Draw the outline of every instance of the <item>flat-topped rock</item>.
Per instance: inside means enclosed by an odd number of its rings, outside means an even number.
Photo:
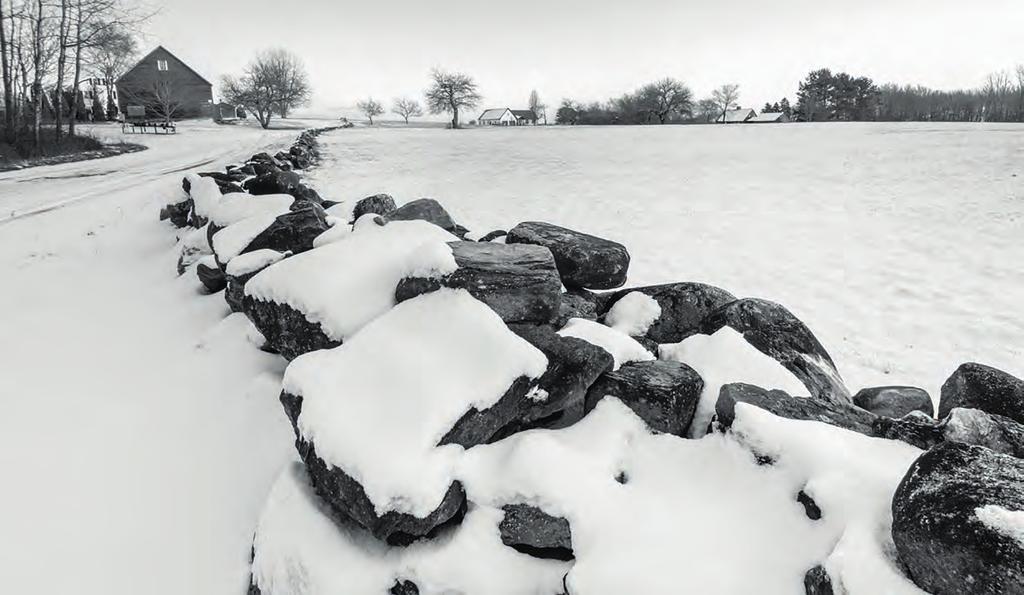
[[[527,322],[548,323],[555,317],[559,304],[561,285],[552,255],[546,248],[528,245],[509,245],[462,241],[449,243],[457,267],[455,271],[442,275],[405,278],[399,283],[396,290],[396,300],[400,302],[442,287],[465,289],[492,308],[507,323]]]
[[[703,379],[691,368],[682,363],[671,361],[642,361],[625,364],[617,370],[605,373],[590,387],[586,399],[586,410],[591,411],[602,398],[610,396],[620,399],[655,431],[685,436],[693,419],[704,386]]]
[[[429,222],[457,236],[459,227],[450,215],[439,202],[431,198],[422,198],[406,203],[384,216],[384,221],[403,221],[420,220]]]
[[[735,296],[723,289],[700,283],[681,282],[639,287],[616,291],[608,297],[602,315],[610,311],[626,296],[635,292],[649,296],[655,300],[660,308],[660,312],[643,334],[656,343],[677,343],[696,333],[701,332],[701,325],[708,316],[719,308],[736,300]]]
[[[619,287],[625,283],[630,260],[629,253],[623,245],[613,241],[544,222],[523,222],[508,232],[506,242],[510,244],[520,243],[540,245],[551,250],[563,282],[567,288],[608,289]]]
[[[900,418],[914,411],[918,411],[930,417],[934,414],[934,406],[928,393],[921,388],[906,386],[883,386],[881,387],[871,387],[862,389],[854,395],[853,400],[855,405],[876,414],[892,418]]]

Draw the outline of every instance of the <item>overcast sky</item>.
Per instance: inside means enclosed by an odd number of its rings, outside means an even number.
[[[146,45],[162,44],[214,82],[223,74],[239,71],[256,50],[277,45],[292,50],[305,60],[315,91],[314,106],[320,109],[342,108],[370,95],[389,104],[395,96],[421,97],[432,66],[462,70],[477,78],[486,106],[524,107],[530,90],[536,88],[545,102],[555,107],[563,96],[583,100],[606,99],[663,76],[680,77],[701,98],[722,82],[740,84],[740,105],[758,108],[766,101],[795,96],[797,83],[809,70],[823,66],[869,76],[877,82],[915,83],[939,88],[978,87],[989,72],[1024,63],[1024,0],[622,0],[618,1],[524,0],[493,2],[478,0],[345,0],[164,0],[163,9],[150,25]]]

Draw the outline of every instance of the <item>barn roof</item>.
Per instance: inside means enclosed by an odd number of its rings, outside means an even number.
[[[719,116],[716,120],[716,122],[736,123],[747,121],[748,119],[756,116],[756,112],[750,108],[739,108],[737,109],[729,110],[725,112],[723,121],[723,116]]]
[[[509,108],[498,108],[488,109],[483,112],[478,119],[481,120],[498,119],[503,116],[506,111],[509,111]]]
[[[747,121],[754,122],[774,122],[782,118],[784,112],[764,112],[755,116]]]
[[[118,82],[124,79],[142,64],[159,51],[162,51],[174,58],[180,63],[189,71],[205,83],[212,87],[212,84],[185,62],[178,57],[163,46],[159,45],[142,58],[131,68],[119,77]]]
[[[511,110],[514,116],[521,119],[536,120],[538,116],[531,110]]]

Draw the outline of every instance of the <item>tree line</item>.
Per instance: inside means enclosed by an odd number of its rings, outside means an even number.
[[[106,118],[114,101],[108,89],[107,97],[94,97],[88,106],[78,90],[87,70],[107,79],[115,79],[131,64],[138,49],[134,36],[138,26],[150,17],[137,6],[122,0],[0,0],[0,85],[3,91],[1,140],[23,156],[39,155],[52,151],[59,152],[62,145],[76,140],[76,121],[90,117]]]

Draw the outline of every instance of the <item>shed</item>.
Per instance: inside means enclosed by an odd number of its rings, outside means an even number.
[[[739,108],[727,111],[716,119],[716,123],[723,123],[727,124],[732,123],[741,123],[749,121],[752,118],[756,117],[756,112],[750,108]]]
[[[782,112],[764,112],[748,120],[749,123],[787,123],[791,121],[788,115]]]

